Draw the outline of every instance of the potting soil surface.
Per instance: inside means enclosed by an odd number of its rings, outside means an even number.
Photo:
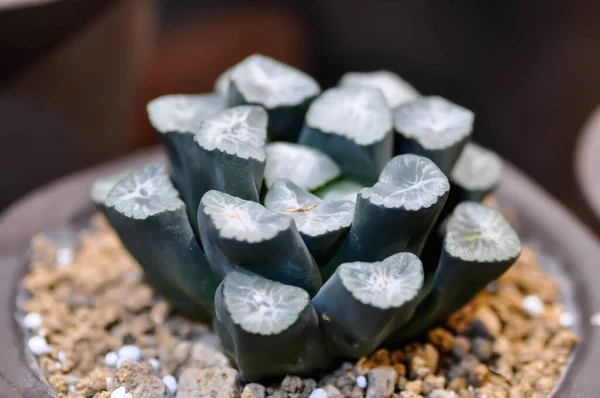
[[[33,240],[31,248],[31,268],[23,283],[28,296],[23,306],[29,346],[38,359],[41,372],[59,397],[132,398],[178,397],[311,398],[341,397],[522,398],[546,397],[553,391],[565,369],[578,337],[569,329],[574,317],[564,309],[557,283],[540,268],[534,251],[526,247],[516,264],[509,271],[443,324],[429,331],[424,339],[393,352],[383,349],[354,363],[346,362],[330,374],[306,378],[289,375],[271,384],[242,384],[236,370],[218,348],[218,340],[206,325],[192,322],[175,313],[143,280],[142,270],[126,252],[102,216],[96,215],[90,228],[80,232],[78,248],[61,247],[41,233]]]

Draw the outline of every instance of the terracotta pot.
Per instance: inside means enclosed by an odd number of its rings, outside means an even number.
[[[12,206],[0,219],[0,302],[4,306],[0,313],[0,395],[4,398],[37,398],[53,396],[49,387],[43,382],[30,354],[26,353],[23,334],[15,316],[17,294],[21,280],[27,270],[28,264],[27,250],[31,237],[37,232],[80,223],[95,211],[88,194],[92,181],[101,175],[154,160],[164,160],[158,149],[134,155],[122,160],[64,178],[27,196]],[[537,186],[512,167],[507,164],[502,184],[497,193],[497,197],[501,204],[515,210],[521,233],[536,239],[545,251],[559,259],[566,265],[568,275],[574,283],[576,304],[581,312],[580,330],[581,342],[577,348],[572,362],[555,396],[560,397],[588,397],[597,396],[598,387],[597,372],[600,366],[600,329],[590,326],[588,319],[593,313],[600,310],[600,269],[597,264],[600,257],[600,246],[590,233],[566,210]]]

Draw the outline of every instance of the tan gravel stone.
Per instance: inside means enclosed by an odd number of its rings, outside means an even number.
[[[29,312],[38,312],[43,318],[42,329],[53,350],[39,359],[40,368],[60,397],[108,398],[117,383],[122,381],[135,391],[136,384],[126,380],[149,380],[138,384],[153,385],[157,391],[165,391],[161,376],[171,374],[179,379],[178,398],[194,398],[214,395],[218,397],[238,397],[241,390],[236,371],[229,367],[229,360],[203,337],[209,333],[207,325],[192,322],[179,315],[144,282],[142,270],[123,249],[116,235],[109,229],[103,217],[93,217],[93,228],[82,233],[79,249],[75,252],[73,264],[55,265],[56,247],[41,234],[32,241],[31,271],[22,282],[31,295],[23,307]],[[449,317],[445,323],[429,331],[424,342],[413,341],[394,351],[381,349],[354,364],[346,364],[319,381],[319,385],[330,389],[331,394],[360,398],[381,390],[385,396],[409,398],[455,393],[455,398],[471,398],[484,395],[489,398],[531,398],[547,396],[561,376],[572,349],[579,341],[574,333],[560,325],[559,318],[564,311],[558,286],[538,265],[536,253],[526,247],[516,264],[496,282],[482,292],[469,304]],[[244,398],[282,397],[289,398],[306,398],[318,386],[314,380],[290,377],[284,389],[293,391],[281,391],[281,381],[262,389],[259,384],[248,385],[243,389]],[[143,355],[139,363],[124,363],[118,371],[104,366],[104,355],[109,351],[117,351],[124,344],[137,344]],[[543,312],[533,318],[522,306],[523,298],[531,294],[543,300]],[[356,377],[360,375],[368,376],[368,386],[365,390],[357,386]],[[150,357],[159,361],[159,371],[148,366]]]
[[[179,383],[179,387],[176,398],[235,398],[238,393],[239,383],[237,371],[231,368],[211,368],[207,369],[187,368],[182,374]]]
[[[393,393],[397,384],[398,376],[394,368],[388,366],[386,367],[379,367],[371,370],[368,375],[368,384],[366,398],[382,398],[391,396]]]
[[[446,329],[439,327],[437,327],[428,332],[428,337],[429,341],[443,353],[447,353],[451,351],[454,347],[455,342],[455,338],[453,334]]]

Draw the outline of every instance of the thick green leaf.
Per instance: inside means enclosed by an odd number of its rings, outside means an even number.
[[[379,174],[392,155],[392,146],[393,142],[391,113],[380,90],[374,88],[361,86],[329,88],[311,104],[307,113],[305,124],[298,143],[316,148],[327,154],[341,167],[343,174],[359,182],[370,184],[376,181]]]
[[[250,381],[286,374],[309,374],[315,371],[327,368],[331,363],[320,332],[318,318],[307,293],[302,289],[272,281],[248,272],[241,272],[236,270],[228,274],[219,287],[215,296],[216,318],[216,330],[220,337],[225,351],[233,358],[244,379]]]
[[[397,133],[396,142],[396,153],[412,153],[430,158],[445,174],[449,174],[472,133],[474,120],[474,114],[469,110],[438,96],[430,96],[428,97],[421,97],[398,107],[394,110],[394,127]]]

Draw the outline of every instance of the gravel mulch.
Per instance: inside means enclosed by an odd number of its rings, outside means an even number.
[[[33,240],[31,270],[22,283],[29,296],[23,306],[26,315],[22,323],[28,331],[28,346],[39,360],[40,369],[59,397],[128,398],[179,398],[220,397],[266,398],[388,397],[417,398],[532,398],[548,396],[561,378],[578,337],[568,328],[574,323],[573,315],[564,309],[558,284],[539,267],[535,251],[526,248],[515,266],[443,325],[430,330],[423,341],[414,342],[394,352],[383,349],[354,363],[347,362],[332,373],[309,379],[289,375],[272,385],[242,384],[237,372],[218,348],[218,341],[206,325],[194,323],[178,315],[144,283],[141,269],[126,252],[102,216],[95,216],[89,229],[81,232],[78,247],[61,247],[41,234]]]

